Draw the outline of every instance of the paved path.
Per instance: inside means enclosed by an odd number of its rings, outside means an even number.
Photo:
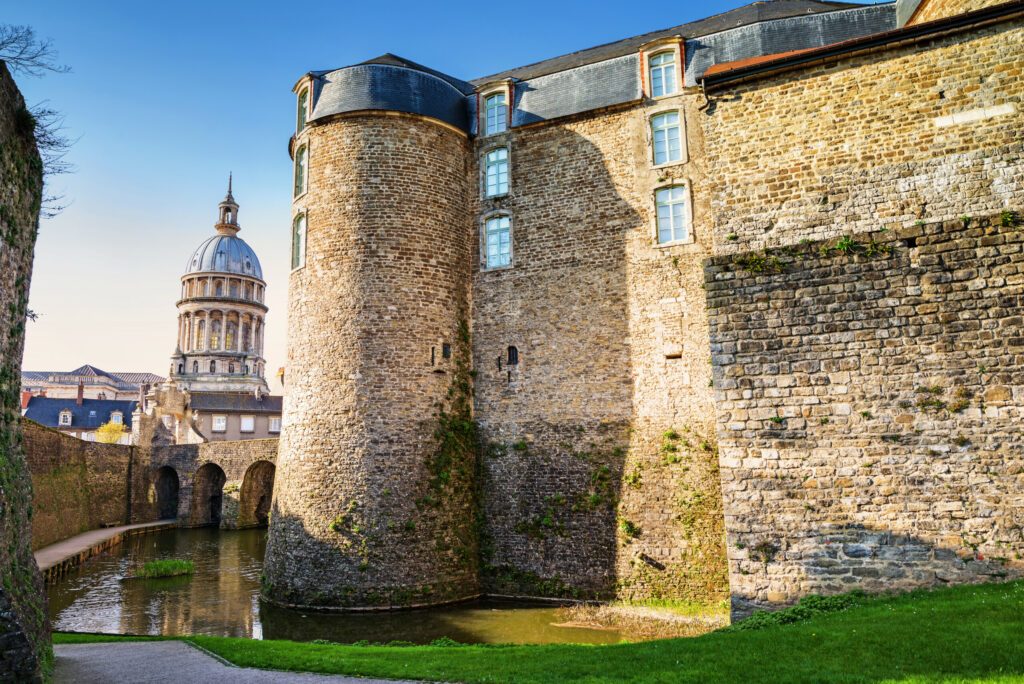
[[[55,683],[94,684],[115,684],[198,683],[215,682],[219,684],[307,683],[312,684],[370,684],[374,682],[388,682],[394,684],[394,680],[375,680],[338,676],[283,672],[233,667],[183,642],[176,641],[132,642],[54,646],[56,656]]]
[[[89,531],[43,548],[35,552],[35,558],[41,572],[56,565],[126,531],[171,524],[175,521],[171,519],[154,522],[105,528]]]

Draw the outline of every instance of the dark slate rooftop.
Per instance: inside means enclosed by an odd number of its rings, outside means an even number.
[[[164,377],[149,372],[107,372],[87,364],[70,371],[21,371],[22,385],[61,384],[72,384],[77,385],[80,380],[88,383],[92,382],[96,384],[109,384],[125,390],[137,389],[139,385],[146,384],[154,385],[164,381]]]
[[[190,408],[195,411],[216,411],[250,413],[263,413],[278,414],[282,413],[283,397],[276,395],[267,395],[258,400],[253,393],[229,393],[195,392],[190,394]]]
[[[139,402],[127,400],[110,400],[84,399],[80,407],[74,398],[31,397],[24,417],[48,427],[67,429],[94,429],[110,421],[111,412],[120,411],[125,428],[130,430],[132,425],[132,413]],[[59,426],[59,414],[65,410],[70,410],[72,414],[72,426]]]
[[[865,6],[857,3],[810,0],[763,0],[703,19],[631,37],[504,71],[493,75],[471,80],[472,85],[479,85],[492,81],[510,78],[523,80],[554,73],[637,52],[640,46],[658,39],[679,35],[686,40],[764,21],[855,8]]]

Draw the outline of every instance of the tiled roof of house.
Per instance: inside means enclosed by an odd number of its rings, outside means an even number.
[[[84,399],[79,406],[74,398],[31,397],[24,417],[48,427],[68,429],[94,429],[110,421],[111,413],[120,410],[125,428],[130,430],[132,423],[132,413],[137,405],[137,401],[123,400]],[[70,426],[60,426],[59,415],[66,410],[72,413],[72,422]]]
[[[258,400],[253,393],[231,393],[195,392],[190,394],[189,406],[194,411],[213,411],[280,414],[282,410],[283,397],[278,395],[267,395]]]

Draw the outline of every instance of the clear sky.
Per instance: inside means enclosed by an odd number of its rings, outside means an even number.
[[[243,236],[259,255],[268,284],[267,375],[285,363],[285,349],[291,169],[286,147],[294,119],[293,84],[305,71],[338,67],[391,52],[461,78],[473,78],[591,46],[701,18],[746,4],[741,0],[665,3],[518,0],[514,2],[317,2],[205,1],[143,2],[60,0],[0,0],[0,22],[31,25],[41,37],[51,38],[71,73],[17,79],[30,105],[43,101],[64,114],[67,133],[77,140],[67,157],[76,172],[52,179],[50,191],[64,195],[70,205],[59,217],[42,221],[29,306],[41,316],[28,326],[24,368],[31,370],[69,370],[87,362],[107,370],[167,372],[176,337],[176,302],[183,270],[195,246],[212,233],[218,201],[225,195],[228,172],[233,170]]]

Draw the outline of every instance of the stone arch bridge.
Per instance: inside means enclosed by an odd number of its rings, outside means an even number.
[[[215,525],[231,529],[267,525],[275,475],[278,439],[258,439],[251,440],[181,445],[155,446],[141,453],[141,466],[136,488],[142,499],[133,505],[133,517],[154,519],[177,517],[180,525],[189,527]]]

